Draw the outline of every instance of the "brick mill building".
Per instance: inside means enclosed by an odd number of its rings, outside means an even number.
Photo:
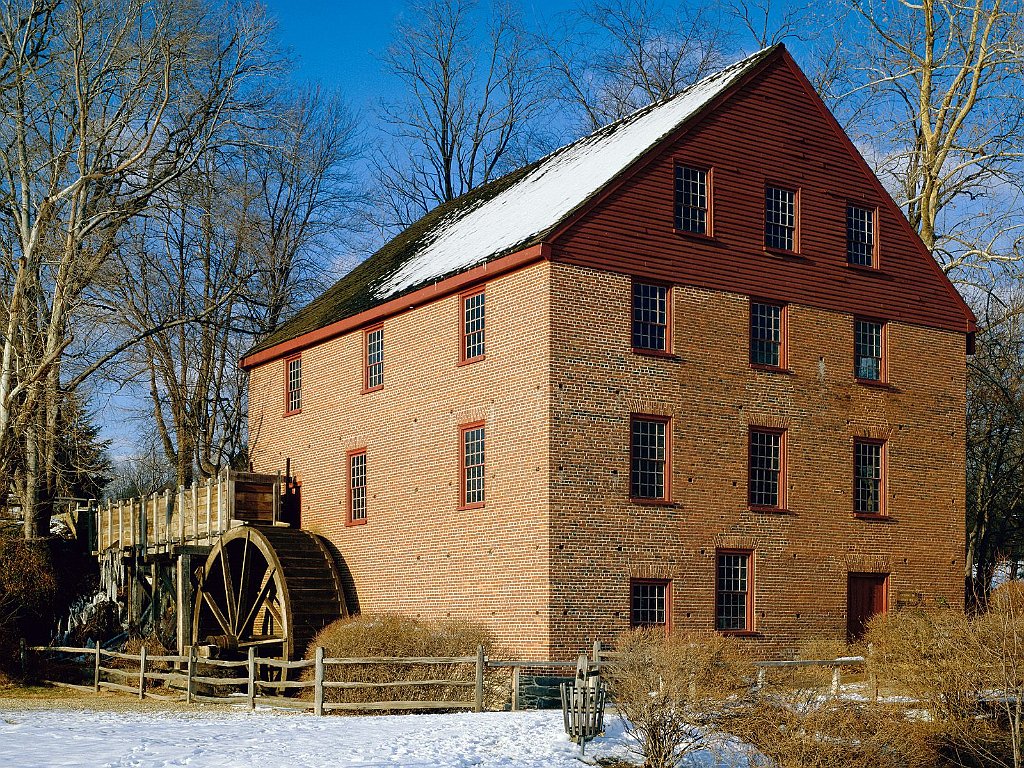
[[[432,212],[375,253],[248,354],[252,462],[257,472],[289,471],[301,486],[301,526],[326,536],[342,566],[348,604],[356,610],[472,619],[489,624],[505,652],[541,658],[567,657],[634,624],[740,633],[776,652],[809,635],[856,635],[868,615],[902,603],[964,603],[965,360],[973,342],[974,317],[787,52],[777,45]]]

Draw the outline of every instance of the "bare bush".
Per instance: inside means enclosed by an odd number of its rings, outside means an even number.
[[[646,768],[674,768],[690,753],[708,746],[718,733],[724,703],[745,691],[751,670],[737,641],[716,633],[674,633],[667,635],[661,630],[639,629],[622,635],[615,646],[620,655],[607,670],[610,692],[628,735],[636,742],[635,751],[644,758]]]
[[[45,611],[57,592],[58,580],[47,544],[43,541],[27,541],[13,537],[0,535],[0,668],[12,665],[16,659],[19,639],[24,636],[25,624]]]

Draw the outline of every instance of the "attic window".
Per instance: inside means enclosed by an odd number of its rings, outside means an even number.
[[[765,197],[765,245],[767,249],[796,252],[796,239],[797,211],[796,200],[797,196],[795,191],[776,187],[767,187]]]
[[[874,262],[875,248],[875,210],[855,205],[847,205],[847,259],[849,264],[857,266],[871,267],[875,266]]]
[[[302,360],[300,355],[285,359],[285,416],[300,412],[302,407]]]
[[[483,359],[485,355],[485,290],[481,288],[470,293],[462,294],[462,339],[461,362],[466,363]]]
[[[675,169],[675,229],[682,232],[704,235],[708,234],[709,197],[708,192],[708,171],[704,169],[677,165]]]

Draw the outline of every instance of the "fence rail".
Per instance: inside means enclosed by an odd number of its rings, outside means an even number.
[[[136,654],[106,650],[99,647],[34,646],[23,648],[24,652],[72,655],[83,658],[83,671],[91,672],[92,685],[47,681],[54,684],[86,691],[110,690],[135,694],[142,700],[149,698],[165,701],[220,703],[238,703],[243,696],[249,708],[254,709],[256,704],[314,711],[317,716],[332,711],[402,711],[460,709],[484,711],[484,671],[489,662],[481,645],[475,655],[463,657],[381,658],[327,658],[322,647],[316,649],[314,659],[294,661],[257,657],[251,647],[246,661],[198,658],[193,648],[188,655],[150,655],[144,647]],[[472,664],[475,672],[473,679],[432,679],[368,682],[327,680],[327,671],[332,667],[409,665],[424,666],[449,666],[453,664]],[[332,689],[353,690],[437,687],[473,689],[472,699],[437,701],[417,699],[377,702],[325,702],[325,691]],[[313,679],[262,680],[261,672],[272,670],[279,673],[312,669]],[[245,669],[245,676],[220,677],[204,673],[204,667],[216,669]],[[312,700],[282,696],[284,691],[312,691]],[[150,683],[164,683],[171,691],[176,686],[181,692],[173,694],[152,691]],[[212,688],[212,692],[197,692],[197,685]],[[117,661],[129,663],[128,667],[111,665]],[[237,689],[222,694],[221,690],[228,687]],[[156,669],[157,664],[176,667]]]

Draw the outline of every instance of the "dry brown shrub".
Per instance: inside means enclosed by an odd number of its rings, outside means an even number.
[[[716,633],[673,633],[666,635],[663,630],[639,629],[624,634],[617,640],[616,649],[620,654],[606,671],[611,696],[622,719],[627,733],[635,743],[634,751],[644,758],[646,768],[674,768],[691,752],[708,747],[720,732],[719,724],[726,702],[742,694],[748,687],[752,670],[742,648],[736,640]]]
[[[395,614],[375,614],[343,619],[328,625],[313,639],[306,658],[313,658],[316,647],[323,646],[326,656],[338,658],[425,657],[467,657],[476,655],[478,646],[484,646],[485,652],[492,646],[492,637],[486,628],[469,622],[453,620],[426,622]],[[331,665],[327,667],[324,678],[328,681],[374,683],[426,680],[461,682],[475,680],[475,663],[438,664],[384,664]],[[417,701],[458,702],[472,701],[474,695],[472,687],[442,683],[428,686],[399,686],[345,689],[329,688],[325,690],[325,701],[341,703],[376,703],[394,701]]]
[[[45,542],[39,541],[29,541],[6,535],[0,535],[0,668],[16,674],[20,665],[19,654],[19,639],[25,636],[28,622],[42,614],[53,600],[57,590],[57,579],[52,560]]]

